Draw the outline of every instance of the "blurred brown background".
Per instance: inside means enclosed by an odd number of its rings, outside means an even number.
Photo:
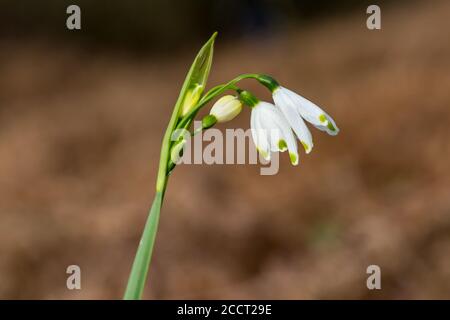
[[[312,128],[316,148],[309,156],[302,155],[299,167],[292,167],[283,153],[279,175],[259,176],[259,165],[179,166],[170,177],[145,298],[256,298],[275,299],[358,298],[369,299],[450,298],[450,175],[449,170],[450,70],[450,1],[438,1],[382,2],[382,31],[370,31],[365,27],[367,2],[349,1],[336,8],[326,2],[244,1],[240,6],[225,2],[141,2],[110,2],[96,6],[81,0],[82,31],[68,31],[65,27],[67,1],[44,1],[38,3],[5,1],[2,5],[0,59],[0,298],[79,299],[121,298],[153,193],[161,139],[183,79],[197,50],[214,29],[219,31],[209,87],[246,72],[269,73],[288,87],[310,97],[334,117],[342,132],[334,138]],[[82,290],[66,290],[66,266],[73,264],[81,266]],[[366,289],[366,267],[373,264],[381,266],[383,290]],[[221,128],[249,128],[249,113],[246,109],[238,119]],[[243,83],[261,97],[270,99],[264,90],[251,81]]]

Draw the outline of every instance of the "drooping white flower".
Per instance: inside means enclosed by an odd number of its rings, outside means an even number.
[[[339,131],[333,119],[317,105],[305,98],[292,91],[281,86],[279,86],[273,90],[273,98],[276,105],[280,108],[301,141],[301,138],[297,129],[304,125],[302,118],[309,122],[320,130],[325,131],[331,135],[336,135]]]
[[[298,165],[298,153],[296,140],[289,124],[281,112],[271,103],[258,101],[252,108],[251,117],[251,127],[252,137],[257,149],[266,160],[270,160],[270,152],[284,151],[289,150],[289,154],[292,165]]]
[[[241,112],[242,108],[242,103],[236,96],[230,95],[225,95],[218,100],[213,106],[210,111],[210,115],[214,116],[218,120],[216,121],[220,123],[232,120],[235,117]]]

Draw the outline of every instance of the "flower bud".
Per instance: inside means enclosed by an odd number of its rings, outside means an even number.
[[[236,97],[231,95],[227,95],[222,97],[215,103],[211,109],[210,114],[216,118],[218,123],[230,121],[240,113],[242,109],[242,104],[240,100]]]
[[[195,86],[189,89],[188,90],[183,101],[181,109],[181,116],[184,116],[191,111],[191,110],[198,102],[203,92],[204,86],[200,85],[201,84],[196,84]]]

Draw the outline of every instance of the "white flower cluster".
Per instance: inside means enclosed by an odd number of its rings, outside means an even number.
[[[266,160],[270,160],[270,156],[271,152],[283,152],[288,150],[292,165],[297,165],[299,161],[298,151],[295,137],[296,135],[304,148],[306,153],[310,153],[313,147],[313,143],[311,134],[304,120],[310,123],[318,129],[326,132],[331,135],[336,135],[339,131],[333,119],[317,105],[307,99],[292,91],[279,85],[274,79],[268,76],[262,76],[256,79],[271,90],[274,104],[268,102],[260,101],[249,92],[247,91],[238,90],[239,96],[234,96],[228,95],[223,97],[216,102],[212,108],[208,117],[210,127],[217,122],[225,122],[231,120],[239,114],[242,108],[243,103],[248,105],[252,108],[251,117],[251,123],[252,137],[258,150]]]

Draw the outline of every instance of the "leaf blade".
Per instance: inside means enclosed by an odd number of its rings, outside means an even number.
[[[156,187],[157,191],[164,191],[166,183],[167,168],[171,138],[172,133],[180,117],[180,110],[185,100],[188,93],[188,90],[200,84],[204,90],[212,63],[214,42],[217,35],[216,31],[202,47],[195,58],[186,77],[176,103],[169,123],[164,136],[161,150],[161,154],[158,175]]]

